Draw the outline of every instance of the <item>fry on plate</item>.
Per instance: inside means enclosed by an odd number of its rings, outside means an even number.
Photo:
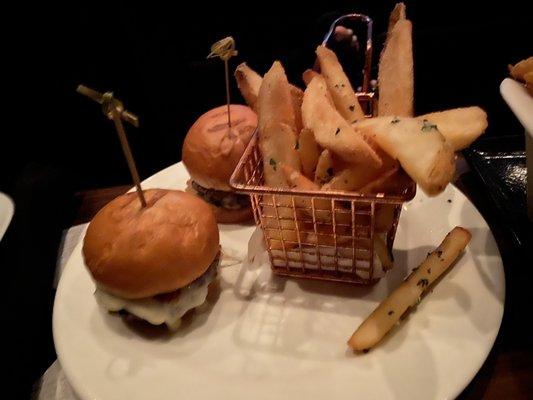
[[[334,52],[323,45],[317,47],[316,52],[321,71],[320,75],[324,78],[329,92],[337,110],[344,119],[350,123],[359,119],[364,118],[364,114],[354,91],[348,78],[344,72]]]
[[[404,170],[428,195],[433,196],[442,192],[448,183],[452,180],[455,169],[453,148],[448,144],[436,125],[428,121],[422,121],[415,118],[385,117],[378,117],[360,121],[352,125],[357,130],[374,141],[387,153],[392,157],[398,160]]]
[[[436,125],[438,129],[456,152],[467,147],[479,137],[486,129],[488,125],[487,118],[487,114],[480,107],[474,106],[472,107],[458,108],[421,115],[417,119],[423,121],[428,121]]]
[[[351,126],[329,103],[326,96],[328,91],[325,80],[322,76],[317,76],[311,82],[305,91],[302,107],[302,114],[304,126],[314,132],[316,142],[322,147],[328,149],[347,162],[365,164],[371,167],[380,167],[383,163],[374,149],[367,143],[363,137],[353,131]]]
[[[417,304],[423,294],[452,264],[464,249],[471,239],[471,235],[469,231],[461,227],[455,227],[444,239],[442,243],[408,276],[406,280],[385,299],[381,303],[359,327],[348,341],[348,345],[354,350],[359,351],[368,350],[378,344],[389,331],[400,319],[403,314],[411,307]]]
[[[258,116],[259,132],[259,146],[263,159],[263,165],[265,182],[268,186],[277,187],[289,187],[280,166],[285,164],[298,171],[300,170],[300,159],[296,150],[297,136],[296,125],[289,85],[283,68],[279,62],[275,62],[264,77],[259,93],[258,102],[259,112]]]

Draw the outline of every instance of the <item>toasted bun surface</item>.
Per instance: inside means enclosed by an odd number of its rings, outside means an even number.
[[[88,269],[99,286],[112,294],[128,299],[143,298],[174,291],[187,285],[202,275],[214,260],[219,250],[219,231],[211,207],[194,195],[180,191],[155,189],[144,191],[147,207],[142,209],[136,193],[130,193],[117,197],[100,210],[90,223],[83,244],[83,255]]]
[[[248,106],[231,104],[231,118],[232,128],[228,126],[227,106],[221,106],[213,109],[200,116],[189,130],[183,144],[182,159],[193,180],[203,187],[217,190],[232,191],[228,183],[231,175],[242,155],[257,125],[257,116]]]

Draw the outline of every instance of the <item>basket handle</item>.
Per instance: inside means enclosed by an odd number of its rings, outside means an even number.
[[[349,13],[341,16],[334,20],[324,38],[322,44],[326,46],[334,32],[337,25],[346,20],[361,22],[367,25],[367,36],[365,54],[365,59],[363,72],[362,93],[368,93],[370,84],[370,80],[372,55],[372,28],[373,22],[371,18],[363,14],[353,13]],[[314,64],[314,69],[318,71],[318,60]]]

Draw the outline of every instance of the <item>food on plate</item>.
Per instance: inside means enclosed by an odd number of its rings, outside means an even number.
[[[325,79],[321,76],[317,76],[311,82],[305,90],[302,108],[302,115],[304,127],[313,130],[317,142],[321,147],[329,149],[334,153],[347,162],[364,164],[374,167],[381,167],[382,161],[371,146],[366,142],[364,138],[354,131],[350,124],[344,119],[342,115],[329,104],[326,97],[328,90]]]
[[[387,33],[387,37],[386,39],[390,38],[392,34],[392,31],[397,22],[401,20],[405,20],[406,18],[406,9],[405,5],[402,1],[401,3],[397,3],[394,8],[389,17],[389,23]]]
[[[321,72],[320,74],[324,79],[330,94],[337,110],[344,119],[350,123],[362,118],[364,118],[364,114],[350,82],[338,60],[334,52],[323,45],[317,47],[316,52],[320,67]]]
[[[258,107],[257,100],[263,77],[246,65],[246,63],[242,63],[236,68],[235,75],[238,87],[246,102],[255,112],[258,112]],[[292,104],[295,121],[295,127],[298,133],[302,129],[301,114],[301,107],[303,96],[303,91],[299,88],[293,85],[289,85]]]
[[[402,284],[397,288],[384,300],[380,304],[359,327],[347,342],[353,350],[360,351],[368,350],[378,344],[387,333],[400,319],[409,308],[417,305],[423,295],[427,290],[453,263],[464,249],[471,239],[471,232],[461,227],[455,227],[444,239],[442,243],[432,252],[428,254],[427,258],[416,268],[412,272]]]
[[[522,60],[513,66],[514,65],[509,65],[509,68],[510,74],[514,79],[522,81],[524,80],[524,75],[532,71],[533,71],[533,56],[531,56],[526,59]]]
[[[466,148],[482,134],[483,134],[488,125],[487,118],[487,114],[478,106],[453,109],[421,115],[417,119],[423,121],[428,121],[433,124],[435,124],[448,143],[449,143],[455,152]]]
[[[276,61],[265,75],[259,93],[258,101],[259,111],[259,146],[263,159],[264,178],[267,185],[274,187],[289,187],[282,170],[281,165],[285,164],[298,171],[302,170],[297,148],[296,150],[298,134],[290,86],[281,63]]]
[[[385,45],[380,57],[378,76],[378,86],[379,90],[378,107],[378,116],[403,116],[408,117],[413,116],[414,83],[413,66],[412,33],[412,26],[410,21],[405,18],[405,7],[400,4],[396,6],[391,15],[389,27]]]
[[[320,148],[316,142],[314,134],[310,129],[305,128],[300,131],[300,134],[297,140],[297,145],[296,145],[298,152],[301,161],[302,171],[307,178],[313,179],[319,158],[321,153]]]
[[[252,211],[249,197],[245,195],[234,193],[229,185],[229,179],[241,157],[257,125],[257,116],[248,106],[232,104],[230,108],[232,125],[228,126],[228,111],[226,105],[215,108],[203,114],[190,128],[185,138],[182,150],[182,156],[183,162],[191,177],[188,190],[200,197],[212,206],[218,222],[223,223],[233,223],[246,221],[252,219]]]
[[[320,75],[319,73],[311,69],[308,69],[304,71],[302,75],[302,79],[307,87],[307,85],[308,85],[315,76]]]
[[[179,326],[181,318],[186,312],[199,306],[205,302],[209,285],[216,277],[220,254],[218,227],[211,207],[194,195],[180,191],[155,189],[143,191],[148,205],[142,209],[134,192],[117,197],[98,212],[89,225],[83,243],[83,256],[87,267],[96,285],[95,295],[99,304],[111,312],[124,312],[155,325],[165,324],[172,330]]]
[[[412,118],[393,116],[395,117],[379,117],[362,120],[352,125],[356,131],[376,142],[384,151],[397,160],[405,171],[427,194],[432,196],[441,193],[453,177],[455,169],[455,158],[453,149],[440,132],[435,124],[429,121]]]
[[[316,167],[315,172],[314,182],[320,185],[322,185],[330,181],[334,175],[333,162],[332,156],[330,150],[325,149],[321,153],[318,159]]]
[[[533,56],[519,62],[513,66],[514,65],[509,65],[509,70],[512,77],[517,80],[525,83],[526,88],[531,95],[533,95]]]
[[[393,261],[392,256],[385,242],[380,235],[374,235],[373,243],[375,252],[380,260],[383,270],[390,270],[393,266]]]
[[[257,99],[262,81],[262,77],[257,72],[252,69],[245,63],[240,63],[242,64],[238,65],[234,73],[238,87],[248,106],[257,112]]]
[[[376,193],[375,189],[379,189],[384,183],[389,181],[390,177],[399,169],[398,162],[389,156],[379,148],[375,148],[375,152],[382,161],[381,167],[374,167],[362,164],[355,164],[337,161],[334,166],[335,175],[323,186],[323,190],[332,190],[355,191],[362,193]]]
[[[249,104],[258,111],[257,149],[261,156],[259,183],[261,196],[259,204],[260,222],[270,249],[285,250],[299,246],[302,251],[328,252],[336,255],[334,262],[337,268],[345,250],[368,252],[373,248],[375,253],[369,258],[347,260],[356,279],[367,279],[359,273],[364,270],[371,281],[371,268],[365,267],[364,262],[380,260],[378,264],[386,270],[392,266],[391,245],[401,209],[401,202],[413,197],[415,181],[429,197],[440,194],[453,178],[455,170],[455,152],[468,146],[486,130],[487,114],[478,107],[468,107],[431,113],[415,117],[413,113],[413,92],[414,86],[411,23],[406,17],[405,5],[398,2],[390,16],[386,42],[379,63],[379,93],[373,93],[379,100],[368,103],[371,116],[364,115],[353,87],[334,52],[322,45],[316,49],[317,60],[314,67],[305,71],[302,76],[307,89],[303,92],[289,83],[281,63],[277,60],[263,78],[243,64],[237,68],[236,75],[241,91]],[[284,253],[287,271],[301,267]],[[258,193],[258,186],[245,183],[250,192]],[[254,154],[246,163],[257,164],[257,158]],[[308,267],[304,262],[302,276]]]

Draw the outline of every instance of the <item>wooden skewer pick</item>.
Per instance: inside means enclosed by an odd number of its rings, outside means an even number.
[[[225,69],[226,100],[227,101],[228,117],[228,126],[231,127],[230,104],[230,96],[229,73],[229,69],[228,62],[231,57],[237,55],[238,53],[235,49],[235,43],[234,39],[230,36],[220,40],[215,43],[211,46],[211,52],[206,58],[211,58],[218,57],[224,61]]]
[[[112,92],[101,93],[83,85],[78,85],[77,92],[88,97],[102,105],[102,111],[109,119],[113,120],[131,175],[135,185],[137,194],[141,203],[141,207],[146,207],[146,203],[137,169],[125,132],[122,120],[124,120],[136,127],[139,127],[138,117],[124,109],[122,102],[114,97]]]

